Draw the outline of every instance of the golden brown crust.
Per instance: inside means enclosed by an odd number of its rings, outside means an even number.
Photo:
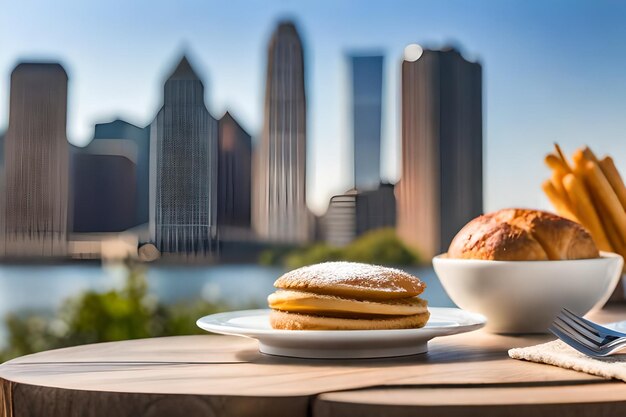
[[[453,258],[495,260],[523,261],[532,260],[558,260],[595,258],[599,256],[598,250],[589,233],[579,224],[553,214],[537,210],[521,209],[506,209],[480,216],[471,221],[459,232],[453,240],[448,251],[448,257]]]
[[[301,291],[279,290],[268,297],[269,308],[286,312],[336,317],[359,318],[365,317],[369,318],[389,316],[404,316],[421,314],[427,311],[427,301],[417,297],[399,299],[372,301],[349,299]]]
[[[318,294],[332,295],[347,298],[370,300],[380,300],[413,297],[422,293],[426,286],[420,279],[398,269],[359,263],[347,262],[328,262],[295,269],[285,274],[276,280],[274,286],[281,289],[306,291]]]
[[[430,317],[430,313],[426,313],[408,316],[377,319],[357,319],[330,317],[325,317],[303,314],[290,313],[273,310],[270,315],[270,321],[271,325],[274,329],[295,330],[375,330],[396,329],[419,328],[424,326]]]

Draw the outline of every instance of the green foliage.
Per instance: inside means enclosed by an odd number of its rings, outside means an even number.
[[[315,263],[340,260],[347,261],[369,263],[384,265],[411,265],[419,263],[419,257],[404,244],[397,236],[393,228],[385,228],[367,232],[351,243],[343,248],[332,247],[324,244],[317,244],[303,250],[292,251],[285,259],[285,265],[290,269]]]
[[[294,251],[285,257],[283,262],[288,269],[293,269],[301,266],[323,262],[341,260],[343,252],[340,248],[336,248],[325,244],[316,244],[305,249]]]
[[[154,333],[154,329],[163,318],[164,313],[158,304],[148,293],[143,268],[136,266],[129,268],[126,282],[124,288],[120,290],[113,290],[103,293],[88,291],[77,298],[66,302],[59,312],[58,317],[67,327],[67,332],[62,336],[66,343],[72,345],[150,337]]]
[[[143,267],[136,264],[128,264],[128,273],[124,288],[101,293],[89,291],[69,300],[50,318],[44,315],[34,313],[8,315],[5,319],[8,335],[8,347],[0,353],[0,362],[14,357],[51,349],[82,344],[141,338],[205,333],[194,324],[199,317],[228,309],[227,305],[207,303],[201,300],[194,300],[172,305],[162,305],[148,290]]]
[[[279,266],[285,264],[285,258],[295,251],[296,247],[292,245],[276,245],[261,252],[258,260],[259,264],[266,266]]]
[[[413,252],[398,238],[394,229],[390,228],[384,228],[365,233],[349,245],[344,250],[344,255],[345,259],[356,262],[375,263],[385,265],[410,265],[419,263],[419,257]]]

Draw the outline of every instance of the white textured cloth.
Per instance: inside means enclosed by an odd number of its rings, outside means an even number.
[[[626,355],[622,355],[610,356],[606,358],[592,358],[582,354],[570,347],[559,339],[551,342],[523,348],[517,348],[511,349],[507,352],[511,358],[552,365],[567,369],[570,369],[611,379],[619,379],[626,382]]]

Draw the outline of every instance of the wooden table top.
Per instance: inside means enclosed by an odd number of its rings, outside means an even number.
[[[502,415],[551,415],[563,411],[571,415],[626,415],[626,384],[555,367],[509,359],[507,353],[508,348],[532,345],[550,340],[550,335],[504,336],[479,331],[435,339],[429,343],[429,353],[403,358],[347,360],[309,360],[266,356],[258,352],[256,341],[244,338],[204,335],[137,340],[81,346],[44,352],[15,359],[0,365],[1,409],[6,416],[59,416],[74,415],[97,416],[176,415],[257,416],[336,416],[350,414],[364,416],[403,416],[423,414],[429,416]],[[626,320],[626,306],[605,309],[591,318],[600,322]]]

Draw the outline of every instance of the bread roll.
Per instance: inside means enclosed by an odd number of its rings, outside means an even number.
[[[564,260],[597,258],[600,254],[591,236],[581,225],[551,213],[541,211],[525,209],[505,209],[499,211],[483,215],[470,221],[454,238],[448,250],[448,258],[492,260],[519,261],[550,260]]]

